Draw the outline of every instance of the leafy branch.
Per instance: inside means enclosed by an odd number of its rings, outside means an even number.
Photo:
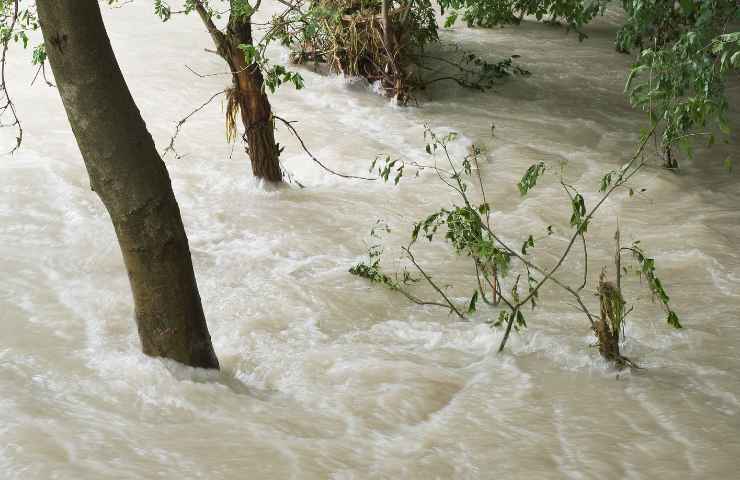
[[[586,317],[597,338],[601,355],[618,366],[635,366],[631,361],[619,353],[619,342],[623,337],[625,317],[632,310],[625,307],[621,292],[621,274],[622,252],[629,252],[638,265],[651,293],[660,301],[667,314],[667,323],[674,328],[682,328],[677,315],[671,307],[663,285],[656,273],[654,260],[636,245],[627,248],[618,247],[615,262],[617,271],[616,286],[602,272],[597,291],[601,305],[600,313],[591,312],[582,294],[588,275],[585,267],[582,285],[572,285],[558,277],[558,272],[565,264],[578,240],[583,244],[585,260],[588,264],[586,230],[603,204],[617,189],[626,188],[627,184],[648,162],[643,152],[648,142],[655,134],[655,127],[643,136],[636,152],[620,169],[605,175],[600,184],[601,197],[588,209],[584,197],[561,176],[560,182],[568,196],[571,209],[570,223],[572,230],[568,242],[552,267],[537,264],[530,256],[531,251],[552,234],[552,226],[541,236],[528,234],[518,249],[502,239],[501,232],[491,222],[491,205],[487,202],[478,160],[481,150],[474,147],[459,165],[452,157],[448,145],[456,139],[456,134],[437,135],[428,126],[425,131],[426,151],[435,161],[429,164],[412,164],[418,171],[428,169],[435,173],[438,179],[454,192],[461,204],[442,208],[413,223],[409,245],[401,247],[402,254],[421,274],[423,280],[441,297],[437,303],[462,318],[477,311],[479,300],[499,312],[495,320],[489,321],[492,327],[502,326],[505,330],[498,350],[504,350],[512,330],[526,329],[527,324],[524,307],[529,304],[536,309],[539,292],[546,284],[554,285],[576,301],[577,307]],[[422,238],[430,242],[441,237],[456,255],[472,259],[471,275],[475,277],[473,292],[463,305],[457,304],[431,277],[418,259],[414,249]],[[372,262],[355,265],[349,272],[398,291],[400,286],[380,269],[380,254],[376,251],[371,257]],[[529,194],[549,170],[546,164],[539,162],[529,167],[517,185],[522,196]],[[385,163],[377,166],[378,159],[372,163],[386,182],[391,178],[396,185],[409,169],[403,161],[386,157]],[[481,202],[471,198],[469,180],[478,180]],[[444,163],[444,169],[437,164],[440,157]],[[502,282],[507,282],[508,288],[502,288]]]

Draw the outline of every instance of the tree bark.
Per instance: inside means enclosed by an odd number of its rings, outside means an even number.
[[[246,65],[245,55],[238,45],[253,45],[251,17],[241,16],[232,12],[224,34],[215,25],[209,13],[200,1],[196,1],[194,7],[211,35],[218,53],[228,65],[232,74],[232,95],[236,97],[245,131],[246,151],[250,158],[254,176],[273,182],[282,182],[282,172],[279,162],[279,150],[274,137],[274,122],[268,97],[264,89],[264,79],[257,64]]]
[[[168,173],[129,91],[116,60],[101,15],[97,0],[38,0],[36,4],[49,59],[67,115],[88,171],[92,190],[98,194],[110,215],[127,269],[135,307],[135,315],[143,352],[151,356],[169,358],[194,367],[219,368],[208,331],[195,278],[187,239]]]
[[[271,111],[271,107],[263,86],[263,77],[258,67],[253,64],[246,67],[243,54],[239,50],[232,58],[233,66],[232,71],[240,73],[233,75],[233,87],[238,97],[242,122],[245,129],[246,150],[251,160],[253,176],[273,182],[281,182],[283,177],[279,162],[279,150],[274,139],[274,121]]]

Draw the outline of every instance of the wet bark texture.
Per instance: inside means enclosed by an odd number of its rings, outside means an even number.
[[[217,53],[226,61],[232,73],[232,90],[229,94],[235,96],[238,101],[241,118],[245,131],[245,138],[254,176],[273,182],[282,182],[282,173],[279,162],[279,150],[274,139],[274,122],[268,97],[264,90],[264,80],[259,67],[255,64],[246,65],[244,53],[238,45],[251,45],[253,41],[251,26],[251,18],[231,13],[225,33],[216,27],[207,11],[200,2],[195,2],[196,10],[209,32],[217,49]]]
[[[111,47],[101,16],[97,0],[37,0],[38,13],[49,59],[67,115],[87,168],[92,188],[100,197],[111,217],[127,270],[134,299],[136,320],[143,351],[146,355],[169,358],[190,366],[208,368],[219,368],[207,327],[195,278],[187,239],[168,173],[124,80]]]
[[[613,362],[619,368],[624,367],[627,359],[622,356],[620,352],[619,343],[621,332],[622,309],[624,302],[618,288],[612,283],[604,280],[603,275],[599,283],[600,317],[594,322],[594,330],[598,341],[599,353],[608,361]]]

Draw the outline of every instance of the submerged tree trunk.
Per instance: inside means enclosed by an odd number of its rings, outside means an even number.
[[[193,270],[188,243],[167,170],[132,98],[115,58],[102,19],[97,0],[37,0],[38,13],[49,59],[67,115],[87,168],[92,189],[99,195],[111,217],[128,273],[135,306],[135,314],[143,351],[146,355],[169,358],[194,367],[219,368],[209,335]]]
[[[664,147],[664,167],[668,169],[678,169],[679,165],[677,160],[673,154],[672,149],[670,145]]]
[[[227,114],[227,121],[232,121],[238,108],[245,132],[245,138],[254,176],[273,182],[282,182],[282,173],[279,162],[279,150],[274,137],[274,122],[268,97],[264,89],[264,80],[258,65],[254,64],[246,65],[245,54],[238,46],[243,45],[252,45],[251,17],[240,15],[232,11],[225,33],[220,31],[213,22],[211,16],[201,2],[195,2],[196,10],[212,37],[218,53],[228,65],[232,74],[232,88],[229,92],[229,102],[230,110]]]

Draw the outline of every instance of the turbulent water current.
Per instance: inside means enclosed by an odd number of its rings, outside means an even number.
[[[128,282],[109,217],[92,191],[57,91],[33,80],[30,52],[15,49],[8,62],[9,85],[24,124],[24,145],[15,155],[0,157],[0,479],[292,479],[736,478],[740,462],[740,177],[725,170],[723,159],[738,155],[738,140],[702,149],[676,173],[649,167],[633,180],[639,194],[617,193],[589,228],[589,292],[594,289],[601,266],[612,266],[614,232],[619,222],[624,243],[638,239],[652,255],[685,329],[673,331],[637,279],[629,280],[626,293],[636,307],[629,317],[623,351],[645,369],[618,374],[599,358],[587,321],[558,290],[543,291],[540,309],[527,314],[529,329],[513,336],[504,354],[495,353],[503,332],[484,323],[498,314],[484,308],[464,322],[435,307],[420,307],[347,273],[368,249],[370,227],[381,218],[393,228],[386,238],[386,268],[394,268],[413,221],[450,202],[454,197],[432,174],[413,175],[398,185],[337,178],[314,165],[285,128],[277,126],[285,167],[306,187],[269,188],[254,181],[241,146],[232,152],[224,137],[223,106],[216,100],[184,125],[176,145],[181,158],[165,157],[189,237],[202,299],[222,372],[209,374],[141,355]],[[287,86],[271,97],[276,114],[295,123],[311,151],[333,170],[363,176],[377,154],[424,162],[424,124],[440,132],[460,132],[450,149],[459,160],[473,142],[487,149],[480,170],[499,231],[516,243],[553,225],[554,235],[533,252],[538,261],[550,265],[568,240],[570,206],[556,178],[560,163],[567,160],[567,179],[582,190],[588,205],[597,198],[600,176],[624,163],[634,151],[646,116],[631,109],[621,90],[632,58],[613,51],[619,16],[613,12],[587,28],[584,42],[560,28],[525,22],[519,27],[483,30],[458,25],[441,36],[493,61],[515,53],[532,77],[507,81],[485,94],[442,83],[420,95],[418,105],[403,108],[391,104],[363,83],[301,70],[307,85],[301,92]],[[114,9],[102,6],[109,33],[129,86],[161,151],[166,146],[178,120],[228,84],[228,76],[195,77],[185,66],[204,74],[225,72],[221,59],[203,50],[211,41],[195,16],[160,23],[151,12],[151,2],[136,2]],[[439,244],[417,250],[418,257],[458,300],[473,292],[465,262]],[[529,197],[521,198],[515,184],[528,166],[542,159],[554,168]],[[562,276],[578,284],[584,260],[577,249]],[[269,51],[274,62],[285,61],[287,51],[277,46]],[[11,147],[14,132],[3,128],[0,139]],[[434,292],[420,284],[417,293],[432,298]]]

